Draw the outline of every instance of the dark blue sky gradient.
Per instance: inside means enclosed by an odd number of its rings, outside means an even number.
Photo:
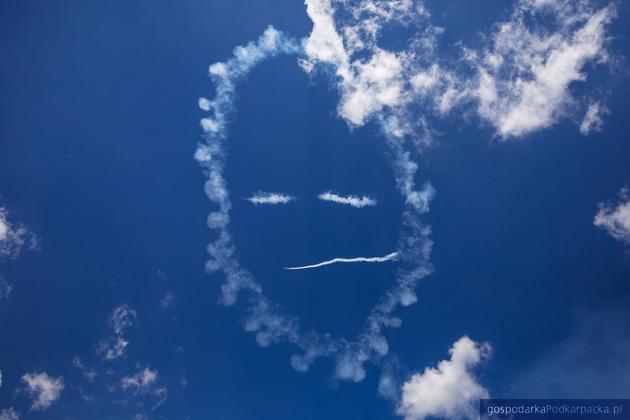
[[[378,371],[369,366],[367,379],[359,384],[341,383],[332,378],[332,362],[319,360],[305,376],[288,365],[293,349],[281,344],[262,350],[241,327],[243,309],[218,306],[220,277],[203,273],[210,233],[204,224],[212,206],[203,193],[203,175],[191,156],[201,135],[197,97],[213,94],[206,67],[230,56],[233,47],[257,38],[269,24],[300,38],[312,28],[301,1],[204,1],[63,2],[5,0],[0,7],[0,204],[41,238],[41,249],[1,263],[0,274],[16,287],[10,299],[0,302],[0,409],[15,406],[32,419],[130,419],[135,410],[103,387],[120,379],[106,369],[135,374],[137,362],[156,368],[169,388],[168,400],[150,416],[163,419],[396,419],[390,403],[377,396]],[[549,348],[572,334],[576,314],[630,303],[630,260],[627,249],[591,224],[599,202],[611,199],[630,179],[628,124],[630,85],[623,69],[612,74],[597,70],[589,84],[608,94],[604,131],[584,138],[569,121],[517,141],[502,143],[475,119],[455,117],[436,122],[437,144],[421,158],[418,181],[430,180],[438,192],[426,220],[433,228],[435,272],[418,289],[419,303],[402,310],[403,328],[387,332],[390,347],[410,374],[446,357],[449,346],[463,335],[493,344],[494,356],[480,371],[480,380],[496,397],[528,394],[515,383]],[[231,130],[227,176],[234,205],[232,227],[241,260],[274,299],[300,318],[305,326],[353,339],[378,296],[390,285],[396,264],[335,266],[312,271],[286,272],[281,266],[311,263],[337,256],[378,256],[394,251],[400,228],[402,199],[395,189],[379,130],[371,124],[351,132],[335,113],[338,96],[323,77],[310,80],[292,58],[279,58],[260,65],[239,89],[238,112]],[[510,10],[504,1],[488,1],[476,8],[461,0],[446,8],[441,2],[428,2],[438,23],[445,26],[443,49],[462,39],[475,43],[477,35]],[[95,354],[96,343],[108,335],[107,321],[113,308],[125,302],[137,311],[139,322],[128,331],[129,350],[124,360],[102,363]],[[45,413],[28,413],[29,399],[15,391],[23,374],[36,370],[63,377],[67,385],[60,401]],[[315,195],[329,189],[342,193],[372,194],[380,203],[374,208],[355,209],[318,201]],[[256,207],[241,199],[261,189],[300,196],[287,206]],[[628,4],[619,3],[619,17],[612,26],[614,51],[628,55]],[[101,372],[95,384],[85,384],[70,362],[78,355]],[[169,290],[177,297],[173,306],[164,310],[159,303]],[[78,385],[96,397],[93,403],[81,401]]]

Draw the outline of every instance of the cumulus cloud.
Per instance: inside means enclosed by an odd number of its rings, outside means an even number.
[[[97,352],[104,360],[114,360],[124,355],[128,346],[129,342],[124,335],[126,331],[137,320],[136,312],[125,303],[112,311],[109,322],[111,328],[113,332],[112,336],[100,342],[97,347]]]
[[[8,218],[9,214],[7,210],[3,207],[0,207],[0,258],[16,258],[24,247],[27,246],[31,249],[37,248],[37,237],[25,226],[20,224],[16,225],[10,222]]]
[[[164,386],[160,385],[158,371],[145,367],[144,369],[140,369],[136,374],[123,377],[120,384],[121,390],[129,392],[135,396],[146,396],[155,400],[152,408],[156,408],[164,402],[168,395],[168,389]]]
[[[6,409],[0,410],[0,420],[19,420],[19,416],[13,407],[8,409]]]
[[[388,124],[399,133],[426,132],[422,130],[422,119],[407,115],[406,106],[413,101],[409,81],[412,71],[417,65],[417,58],[424,53],[429,54],[434,46],[434,37],[438,31],[423,20],[430,15],[421,3],[409,1],[387,1],[375,0],[352,2],[333,3],[329,0],[306,0],[307,13],[313,23],[313,29],[304,42],[304,56],[301,60],[302,67],[310,73],[319,68],[333,70],[340,97],[337,112],[351,126],[361,126],[373,119],[388,116],[396,116]],[[417,39],[414,50],[391,51],[378,45],[381,31],[386,24],[408,25],[412,23],[425,28]]]
[[[450,359],[440,361],[436,368],[426,367],[423,373],[414,374],[402,387],[402,397],[396,412],[407,420],[419,420],[431,417],[448,418],[466,418],[473,419],[478,418],[478,409],[476,405],[481,398],[489,398],[489,393],[478,381],[472,370],[490,355],[490,345],[477,343],[465,336],[456,341],[449,351]]]
[[[287,204],[295,199],[295,197],[281,193],[258,192],[252,196],[245,199],[255,205],[265,204],[270,205]]]
[[[618,200],[602,203],[599,204],[599,209],[594,218],[594,225],[606,230],[613,238],[630,245],[630,190],[626,187],[620,191]]]
[[[493,126],[498,136],[503,139],[519,137],[551,126],[569,114],[571,106],[581,101],[571,93],[572,84],[587,80],[589,65],[609,61],[607,26],[617,14],[613,5],[597,8],[590,0],[518,1],[508,19],[493,25],[495,29],[484,35],[481,48],[464,48],[461,57],[445,54],[436,54],[439,37],[444,29],[431,23],[431,15],[423,2],[407,0],[394,1],[370,0],[335,2],[328,0],[306,0],[307,12],[313,23],[312,31],[305,41],[303,68],[310,73],[319,68],[332,68],[340,98],[337,113],[352,126],[361,126],[373,119],[390,120],[382,126],[399,137],[411,136],[421,145],[431,144],[432,137],[426,126],[426,115],[444,116],[460,105],[472,104],[479,117]],[[381,41],[382,31],[398,27],[413,28],[412,34],[399,49],[386,48]],[[591,108],[587,114],[592,129],[601,125],[601,108]]]
[[[476,67],[478,73],[477,82],[470,94],[478,100],[478,114],[495,127],[497,134],[503,138],[518,137],[553,125],[566,114],[568,105],[576,100],[569,90],[573,83],[587,80],[586,66],[591,63],[604,62],[608,59],[606,27],[616,15],[615,8],[611,5],[598,9],[592,7],[589,1],[575,1],[563,0],[552,2],[544,1],[520,0],[509,20],[499,23],[491,36],[491,46],[481,51],[468,51],[468,57]]]
[[[26,389],[33,401],[31,407],[32,410],[43,411],[50,407],[53,403],[59,399],[64,388],[63,377],[50,377],[47,373],[43,372],[41,373],[29,373],[22,376],[22,382],[24,382],[27,388]]]
[[[580,131],[583,135],[587,135],[594,131],[601,131],[603,126],[603,121],[602,116],[608,112],[607,108],[603,104],[599,102],[595,102],[590,104],[581,122],[579,127]]]
[[[348,205],[357,208],[362,208],[368,206],[376,206],[377,202],[376,200],[368,196],[364,196],[346,195],[348,196],[339,195],[330,191],[328,191],[317,195],[320,200],[332,202],[339,204]]]

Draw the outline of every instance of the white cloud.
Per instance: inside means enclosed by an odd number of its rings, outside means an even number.
[[[432,50],[437,30],[424,22],[420,25],[419,20],[430,16],[422,4],[406,0],[387,1],[379,0],[365,0],[353,3],[345,2],[332,4],[330,0],[306,0],[307,13],[313,22],[313,28],[304,45],[305,59],[301,60],[302,66],[309,74],[316,68],[333,69],[340,97],[337,112],[350,126],[362,126],[371,119],[394,115],[401,126],[396,128],[400,132],[412,131],[421,119],[408,115],[405,108],[412,100],[408,81],[411,75],[411,68],[415,68],[416,51],[391,51],[377,45],[381,31],[386,24],[408,25],[412,23],[425,28],[414,44],[424,52]]]
[[[130,342],[125,338],[124,334],[129,327],[133,325],[137,318],[136,312],[125,303],[113,310],[110,318],[109,323],[113,331],[113,335],[102,341],[98,345],[96,350],[99,355],[106,360],[114,360],[124,355]]]
[[[33,410],[43,411],[50,407],[53,403],[59,399],[64,388],[63,378],[59,377],[59,378],[50,377],[47,373],[43,372],[44,373],[29,373],[22,376],[22,381],[27,385],[27,391],[33,400],[31,408]]]
[[[321,63],[331,64],[337,68],[337,74],[345,79],[350,77],[348,73],[348,57],[341,38],[336,28],[333,16],[333,8],[330,0],[305,0],[307,14],[313,23],[313,27],[311,33],[305,42],[304,49],[308,59],[302,62],[303,67],[308,71],[312,70],[315,65]]]
[[[167,308],[170,307],[174,303],[176,299],[175,295],[172,291],[168,291],[164,297],[160,302],[160,303],[163,308]]]
[[[401,372],[402,370],[398,358],[394,355],[388,355],[380,365],[380,376],[377,389],[380,396],[394,402],[399,400],[401,389]]]
[[[619,200],[606,203],[600,203],[599,209],[594,218],[594,225],[606,230],[613,238],[630,245],[630,192],[627,187],[621,190],[619,194]]]
[[[101,341],[97,347],[97,352],[103,359],[108,360],[113,360],[118,358],[124,355],[126,351],[129,341],[120,336],[116,336],[108,339],[104,341]]]
[[[580,131],[583,135],[587,135],[594,131],[602,131],[603,121],[602,116],[608,112],[607,108],[599,102],[595,102],[590,104],[579,126]]]
[[[612,5],[596,10],[591,7],[589,1],[570,1],[546,2],[523,0],[518,3],[510,19],[499,24],[497,30],[492,35],[492,46],[481,52],[469,51],[468,58],[477,66],[478,76],[477,85],[469,93],[479,101],[478,111],[481,117],[491,123],[502,138],[517,137],[552,126],[567,112],[567,106],[575,100],[569,89],[574,82],[585,81],[587,76],[584,71],[587,64],[606,61],[608,55],[606,27],[617,13]]]
[[[368,206],[376,206],[377,202],[376,200],[367,196],[363,196],[361,197],[353,195],[346,195],[348,196],[339,195],[330,191],[319,194],[318,197],[320,200],[332,202],[339,204],[347,205],[358,208],[362,208]]]
[[[295,199],[295,197],[286,194],[280,193],[258,192],[252,196],[245,199],[255,205],[259,205],[261,204],[266,205],[270,205],[287,204]]]
[[[381,126],[386,130],[414,137],[422,144],[429,144],[432,138],[423,127],[424,116],[418,112],[447,114],[457,105],[475,101],[479,116],[492,125],[501,138],[519,137],[551,126],[569,113],[569,107],[581,100],[572,95],[570,88],[575,82],[586,81],[588,64],[606,62],[608,58],[608,25],[617,14],[613,5],[596,9],[589,0],[561,0],[552,2],[525,0],[518,1],[510,18],[495,25],[496,29],[484,38],[491,41],[487,48],[465,49],[464,60],[473,64],[473,76],[461,70],[461,59],[436,55],[437,39],[444,29],[430,24],[431,15],[422,2],[406,1],[363,0],[355,2],[332,2],[328,0],[306,0],[307,13],[313,23],[312,31],[305,41],[303,68],[309,73],[319,66],[333,69],[339,95],[338,114],[352,126],[361,126],[374,117],[389,121]],[[413,27],[415,31],[404,46],[397,50],[387,49],[379,44],[382,30],[396,26]],[[600,127],[602,108],[590,108],[581,130]]]
[[[423,373],[414,374],[402,387],[402,397],[396,412],[407,420],[422,420],[430,417],[449,418],[466,418],[473,419],[478,418],[477,403],[480,398],[489,398],[489,393],[479,382],[471,370],[489,356],[491,350],[489,344],[479,344],[467,337],[463,337],[454,343],[450,350],[450,360],[443,360],[439,362],[436,368],[426,367]]]
[[[19,420],[19,416],[13,407],[8,409],[4,409],[0,411],[0,420]]]
[[[0,207],[0,258],[4,257],[9,258],[16,258],[20,253],[23,247],[28,244],[28,248],[32,249],[36,248],[38,243],[37,238],[28,228],[20,224],[19,225],[15,225],[8,220],[8,212],[4,207]]]
[[[154,408],[160,405],[166,400],[168,393],[167,387],[159,385],[159,378],[158,371],[147,367],[139,370],[135,375],[123,377],[120,384],[121,388],[125,391],[130,392],[135,396],[148,396],[155,400],[153,407]]]
[[[157,371],[152,370],[149,368],[145,368],[136,374],[132,376],[127,376],[122,379],[121,384],[122,389],[125,390],[131,389],[140,392],[146,391],[151,388],[158,379],[158,375]]]
[[[72,363],[75,368],[77,368],[88,381],[92,382],[98,374],[98,372],[97,371],[86,366],[82,359],[78,357],[74,357]]]
[[[135,310],[131,309],[126,303],[114,309],[110,319],[110,323],[115,333],[119,335],[123,334],[127,328],[131,326],[136,319],[137,318]]]
[[[405,59],[405,54],[397,54],[376,48],[369,60],[365,62],[357,61],[353,63],[351,68],[353,76],[351,81],[342,85],[342,97],[338,110],[340,116],[353,125],[362,126],[368,121],[370,117],[388,107],[395,107],[402,104],[405,100],[405,76],[403,72],[403,63]]]

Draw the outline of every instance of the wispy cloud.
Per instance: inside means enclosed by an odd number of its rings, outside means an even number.
[[[19,420],[19,416],[17,412],[16,412],[14,408],[8,408],[10,409],[6,409],[0,410],[0,420]]]
[[[348,196],[339,195],[330,191],[328,191],[317,195],[320,200],[332,202],[339,204],[348,205],[357,208],[362,208],[368,206],[376,206],[377,202],[376,200],[368,196],[364,196],[346,195]]]
[[[590,104],[581,122],[579,127],[580,131],[583,135],[587,135],[594,131],[601,131],[603,126],[603,121],[602,116],[610,111],[606,108],[601,102],[597,101]]]
[[[338,263],[380,263],[389,261],[396,260],[398,254],[396,251],[381,257],[366,257],[344,258],[341,257],[335,258],[318,263],[310,265],[299,266],[289,267],[283,267],[287,270],[300,270],[317,268]]]
[[[456,341],[449,351],[451,359],[440,361],[435,368],[429,367],[425,368],[424,372],[415,374],[402,386],[402,397],[396,412],[407,420],[421,420],[434,417],[452,419],[457,418],[478,419],[478,413],[477,402],[482,398],[489,398],[489,393],[478,381],[473,372],[474,368],[490,355],[491,347],[487,344],[479,344],[465,336]]]
[[[319,67],[334,69],[336,85],[341,96],[337,113],[352,126],[361,126],[371,119],[388,119],[387,129],[397,137],[410,136],[420,144],[431,144],[432,135],[424,127],[427,115],[442,116],[449,114],[457,105],[472,108],[483,121],[489,122],[501,139],[517,138],[551,126],[561,119],[570,116],[570,108],[585,108],[585,102],[571,93],[572,84],[587,80],[589,65],[610,61],[608,26],[617,13],[613,4],[598,9],[590,0],[518,1],[508,19],[494,25],[494,29],[483,35],[481,47],[470,48],[461,43],[463,55],[437,54],[440,35],[445,29],[431,24],[431,14],[422,2],[370,0],[337,3],[329,0],[306,0],[307,12],[313,23],[313,28],[305,43],[305,59],[301,60],[303,68],[310,73]],[[385,28],[406,27],[416,27],[403,49],[390,50],[381,45],[381,33]]]
[[[606,230],[613,238],[630,245],[630,190],[626,187],[619,192],[619,199],[608,202],[600,203],[599,209],[594,218],[594,225]]]
[[[63,378],[50,377],[47,373],[44,372],[40,373],[28,373],[22,376],[22,382],[24,382],[26,386],[26,390],[32,398],[32,402],[31,409],[37,411],[43,411],[50,407],[53,403],[59,399],[64,388],[64,383]]]
[[[0,207],[0,258],[16,258],[20,253],[22,249],[26,246],[30,249],[34,249],[37,248],[38,240],[36,236],[25,226],[21,224],[15,224],[9,221],[9,214],[5,207]]]
[[[13,289],[13,286],[3,278],[1,276],[0,279],[0,299],[5,299],[9,297],[10,296]]]
[[[602,63],[608,59],[606,28],[617,13],[612,5],[597,9],[588,1],[542,1],[520,0],[509,20],[500,23],[491,35],[492,43],[487,49],[480,51],[468,51],[469,60],[476,66],[478,73],[477,85],[470,94],[479,101],[479,115],[492,124],[502,138],[517,137],[551,126],[566,114],[568,105],[578,100],[569,90],[572,83],[586,80],[587,76],[584,70],[589,63]]]
[[[72,365],[81,372],[84,378],[88,380],[89,382],[93,382],[96,377],[99,373],[97,371],[86,366],[82,359],[78,357],[74,357],[72,361]]]
[[[137,317],[135,309],[130,308],[127,304],[123,304],[113,310],[110,320],[110,324],[115,333],[119,335],[123,334],[135,321]]]
[[[549,343],[532,363],[524,367],[514,381],[514,386],[510,394],[518,398],[573,398],[577,396],[584,398],[627,398],[630,393],[630,354],[627,350],[630,346],[630,332],[627,327],[630,322],[630,310],[626,302],[615,302],[608,301],[600,308],[576,308],[572,325],[565,336],[559,335],[554,342]],[[593,388],[594,383],[600,384]]]
[[[124,355],[128,346],[129,342],[124,335],[126,331],[137,320],[136,312],[125,303],[112,311],[109,322],[113,335],[100,342],[97,347],[97,352],[104,360],[114,360]]]
[[[259,204],[270,205],[287,204],[295,199],[295,197],[285,194],[281,193],[259,192],[245,199],[255,205],[261,205]]]
[[[172,306],[175,302],[176,301],[176,297],[174,293],[173,292],[169,290],[165,295],[160,302],[160,305],[164,308],[168,308]]]
[[[158,371],[147,367],[145,367],[133,375],[123,377],[120,383],[120,386],[123,391],[130,392],[132,395],[137,396],[149,397],[153,400],[152,404],[154,409],[161,405],[166,399],[168,395],[168,389],[164,386],[160,384],[159,379]]]

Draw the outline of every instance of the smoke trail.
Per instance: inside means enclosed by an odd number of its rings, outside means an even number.
[[[244,199],[255,205],[263,204],[264,205],[272,205],[287,204],[295,199],[295,197],[280,193],[273,193],[259,192],[254,195]]]
[[[300,270],[317,268],[338,263],[358,263],[362,262],[373,263],[380,263],[398,259],[397,258],[398,252],[393,252],[382,257],[367,257],[345,258],[335,258],[311,265],[300,266],[292,267],[284,267],[284,269],[289,270]]]
[[[377,202],[373,199],[367,196],[358,197],[353,195],[345,196],[340,195],[332,192],[328,191],[318,195],[318,198],[323,201],[333,202],[338,204],[347,205],[357,208],[362,208],[368,206],[376,206]]]
[[[335,373],[338,378],[359,382],[365,377],[364,363],[370,361],[377,363],[390,350],[383,334],[384,328],[401,326],[401,320],[392,314],[399,305],[406,306],[416,302],[415,288],[418,282],[432,271],[429,257],[432,243],[429,238],[430,229],[420,221],[420,215],[428,210],[428,204],[433,195],[433,189],[428,182],[420,190],[416,190],[414,180],[417,167],[404,147],[405,140],[397,137],[382,123],[391,151],[390,156],[397,186],[406,203],[402,221],[403,231],[395,254],[400,264],[393,287],[378,301],[355,340],[336,338],[326,333],[302,329],[298,318],[285,312],[280,305],[270,300],[252,274],[240,264],[235,255],[235,247],[229,228],[231,203],[224,173],[229,122],[233,115],[237,81],[242,81],[255,66],[264,60],[283,54],[303,54],[302,44],[269,26],[257,41],[234,49],[234,56],[225,62],[212,64],[208,71],[215,85],[215,95],[213,99],[200,98],[199,105],[202,110],[210,112],[211,116],[201,119],[201,125],[205,134],[205,142],[198,145],[194,156],[206,175],[205,194],[218,208],[208,215],[208,227],[216,232],[216,239],[207,246],[210,257],[206,264],[207,273],[222,272],[224,276],[221,301],[225,306],[233,305],[242,293],[246,298],[247,314],[243,328],[255,334],[257,343],[263,347],[279,342],[288,342],[300,350],[291,357],[291,364],[298,371],[305,372],[316,359],[324,357],[335,358]]]

